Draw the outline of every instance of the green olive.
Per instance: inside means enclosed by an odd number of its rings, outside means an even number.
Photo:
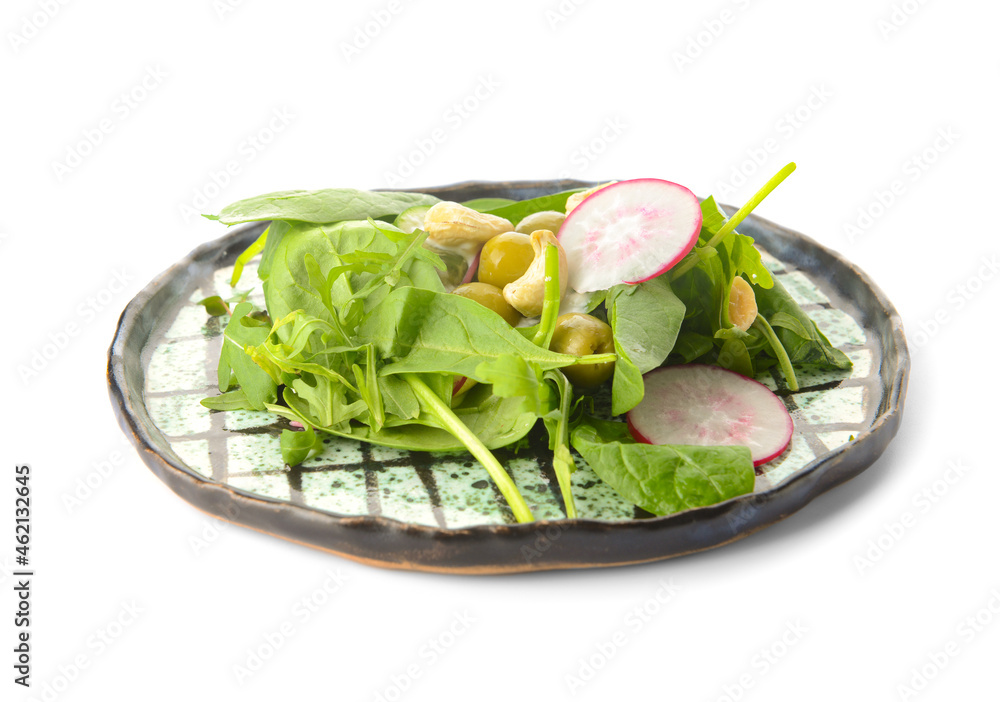
[[[506,285],[519,279],[528,269],[534,258],[534,252],[529,235],[511,231],[493,237],[486,242],[481,252],[478,270],[478,280],[503,289]]]
[[[453,293],[475,301],[500,315],[506,321],[513,327],[522,317],[504,298],[500,289],[496,286],[480,282],[473,282],[461,285],[454,289]]]
[[[570,313],[559,316],[551,342],[550,349],[557,352],[581,357],[595,354],[614,353],[614,346],[612,329],[608,324],[588,314]],[[574,386],[582,388],[593,388],[599,386],[610,378],[614,369],[614,361],[608,363],[569,366],[561,369]]]

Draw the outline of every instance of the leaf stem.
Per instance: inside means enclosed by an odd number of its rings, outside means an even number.
[[[709,247],[715,247],[731,232],[782,182],[796,169],[796,164],[792,162],[787,164],[777,173],[726,222],[720,229],[704,246]],[[692,256],[671,272],[671,280],[675,280],[692,269],[698,262],[697,256]]]
[[[799,389],[799,387],[792,364],[785,348],[778,338],[772,327],[764,317],[758,313],[753,325],[762,332],[774,351],[789,389],[795,391]]]
[[[567,518],[572,519],[578,517],[572,492],[571,475],[576,469],[575,462],[569,449],[569,424],[573,393],[571,384],[559,370],[545,372],[544,377],[554,383],[560,392],[559,416],[554,434],[552,438],[554,444],[553,467],[565,505]]]
[[[532,522],[534,518],[526,502],[508,473],[485,445],[455,414],[449,406],[414,373],[406,373],[401,375],[412,388],[422,407],[440,426],[461,441],[466,447],[483,465],[506,499],[519,523]]]
[[[618,356],[614,353],[606,353],[602,354],[594,354],[578,357],[577,361],[574,365],[589,365],[613,362],[617,360]]]
[[[559,256],[557,247],[551,244],[547,244],[545,254],[545,282],[543,306],[537,332],[532,340],[535,344],[546,350],[549,348],[554,331],[560,308]]]

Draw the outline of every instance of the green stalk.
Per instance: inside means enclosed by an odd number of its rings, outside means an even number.
[[[773,329],[766,319],[759,312],[752,325],[760,330],[768,341],[775,353],[786,382],[790,390],[797,391],[799,387],[792,364],[786,350],[776,335]]]
[[[749,200],[736,212],[704,246],[709,247],[715,247],[745,219],[767,196],[796,169],[796,164],[793,162],[786,165],[776,174]],[[696,257],[692,256],[671,272],[671,280],[675,280],[696,266],[698,261]]]
[[[545,349],[549,348],[559,314],[560,302],[559,259],[557,247],[548,243],[545,253],[545,283],[543,307],[537,331],[533,339],[533,343]]]
[[[579,357],[575,364],[571,365],[588,365],[612,362],[616,361],[618,357],[615,353],[606,353],[602,354],[593,354]]]
[[[571,475],[576,469],[575,462],[569,450],[569,416],[572,406],[572,386],[559,370],[545,372],[545,378],[553,380],[561,392],[559,412],[559,416],[553,440],[554,444],[553,466],[564,502],[566,510],[567,518],[572,519],[578,517],[572,492]]]
[[[422,410],[431,416],[440,427],[460,440],[472,454],[483,465],[506,499],[519,523],[532,522],[534,518],[528,506],[513,480],[495,457],[476,435],[459,419],[448,405],[421,380],[417,374],[406,373],[401,376],[406,380],[418,398]]]

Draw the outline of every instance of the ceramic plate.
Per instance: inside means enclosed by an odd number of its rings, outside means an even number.
[[[204,396],[218,394],[214,375],[226,318],[210,318],[196,301],[211,295],[232,296],[228,283],[235,257],[264,230],[263,223],[242,227],[199,248],[148,285],[125,309],[109,354],[108,377],[112,401],[121,425],[151,470],[183,499],[216,517],[375,565],[433,571],[488,573],[618,565],[656,560],[713,547],[746,536],[797,511],[821,493],[860,473],[880,455],[900,425],[909,362],[900,320],[890,302],[865,274],[836,254],[800,234],[752,216],[739,229],[756,240],[768,266],[826,334],[855,363],[852,371],[799,373],[800,391],[790,391],[775,371],[758,377],[784,400],[796,425],[791,445],[780,457],[758,468],[754,492],[718,505],[655,518],[625,502],[577,456],[579,469],[572,478],[579,519],[562,520],[561,499],[540,422],[526,451],[496,450],[539,522],[518,525],[484,469],[466,453],[432,454],[386,449],[330,436],[322,453],[291,470],[280,461],[279,434],[288,423],[265,412],[211,412],[198,403]],[[527,198],[589,184],[573,181],[503,183],[474,182],[423,190],[458,202],[479,197]],[[254,285],[251,300],[264,306],[253,264],[246,269],[239,290]]]

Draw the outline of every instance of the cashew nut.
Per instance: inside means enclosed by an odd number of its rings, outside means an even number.
[[[533,231],[547,229],[557,234],[565,218],[565,214],[554,211],[540,211],[527,216],[519,222],[515,229],[517,233],[531,234]]]
[[[508,303],[526,317],[532,317],[541,314],[544,302],[546,276],[545,275],[545,250],[550,243],[558,248],[559,268],[559,282],[560,298],[565,291],[568,281],[568,267],[566,254],[551,230],[535,230],[531,235],[531,241],[535,257],[528,269],[522,277],[506,285],[503,290],[503,294]]]
[[[428,233],[428,242],[440,248],[447,248],[460,251],[468,257],[473,257],[486,241],[499,234],[514,230],[512,224],[504,218],[478,212],[454,202],[439,202],[430,208],[425,215],[424,228]]]
[[[733,281],[730,292],[728,313],[730,322],[735,326],[743,331],[747,331],[755,320],[758,313],[758,309],[752,287],[744,278],[737,276]]]
[[[584,191],[570,195],[566,203],[566,213],[567,215],[588,197],[598,191],[617,182],[618,181],[610,181],[610,182],[599,185],[585,191]]]

